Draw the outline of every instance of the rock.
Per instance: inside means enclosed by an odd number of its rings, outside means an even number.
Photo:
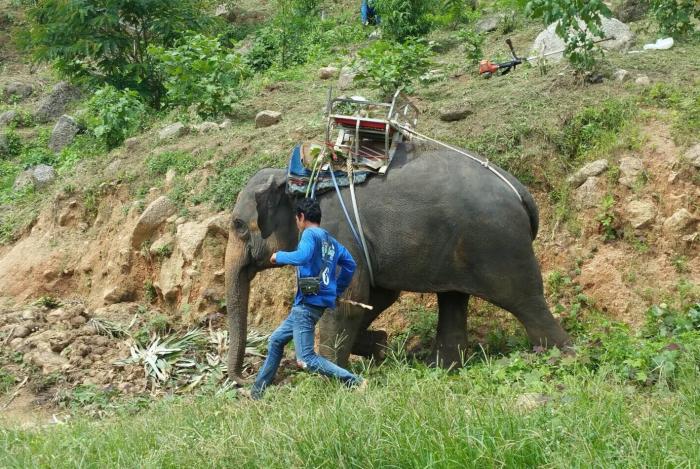
[[[644,17],[648,10],[649,6],[648,0],[624,0],[616,2],[614,9],[613,10],[614,16],[618,18],[621,22],[627,23],[640,20]]]
[[[134,292],[129,288],[123,285],[119,285],[106,289],[103,295],[103,299],[105,304],[110,304],[127,302],[133,300],[135,296]]]
[[[692,215],[689,211],[684,208],[681,208],[663,222],[663,231],[669,234],[679,234],[694,231],[694,226],[698,223],[698,218]]]
[[[693,167],[700,168],[700,142],[686,151],[684,155],[684,159],[690,163]]]
[[[440,120],[447,122],[450,122],[462,120],[472,113],[471,110],[463,108],[455,108],[451,109],[444,109],[440,111]]]
[[[520,395],[516,401],[515,407],[522,411],[531,411],[537,408],[546,404],[551,401],[551,397],[538,393],[525,393],[527,394]]]
[[[578,187],[585,182],[588,178],[599,175],[608,169],[608,161],[604,159],[600,159],[585,165],[575,173],[567,178],[567,182],[575,188]]]
[[[59,82],[48,95],[41,100],[35,113],[35,119],[40,123],[46,123],[64,114],[69,104],[73,101],[79,99],[81,94],[79,89],[66,82]]]
[[[34,349],[24,355],[24,359],[29,363],[41,368],[43,374],[49,374],[63,371],[64,366],[68,365],[68,361],[65,357],[53,352],[51,346],[46,342],[39,342]]]
[[[260,112],[256,115],[255,122],[256,128],[268,127],[276,124],[281,121],[282,113],[275,111],[265,110]]]
[[[119,175],[122,169],[124,161],[121,159],[115,159],[106,166],[103,171],[103,174],[106,179],[111,180],[116,179]]]
[[[131,246],[136,249],[139,249],[144,241],[150,238],[153,233],[168,217],[176,212],[177,208],[173,202],[167,196],[162,196],[155,200],[144,210],[136,224],[132,233],[132,237]]]
[[[60,322],[69,320],[71,318],[71,314],[63,308],[57,308],[47,313],[46,317],[46,321],[50,324],[55,324]]]
[[[629,188],[633,187],[637,181],[638,178],[642,173],[644,169],[642,161],[638,158],[634,157],[625,157],[620,159],[620,174],[619,183]]]
[[[14,82],[5,86],[3,94],[5,98],[9,100],[13,98],[18,99],[23,99],[28,97],[33,94],[34,88],[31,84],[18,82]]]
[[[177,122],[168,126],[167,126],[159,131],[159,140],[168,140],[178,138],[185,135],[189,132],[189,127],[184,124],[180,122]]]
[[[176,301],[182,289],[182,285],[183,271],[182,273],[183,260],[182,256],[176,253],[163,261],[161,268],[157,285],[165,301],[170,302]]]
[[[636,78],[635,82],[637,85],[646,86],[650,85],[650,80],[648,76],[644,75],[643,75]]]
[[[340,70],[340,74],[338,80],[338,86],[339,90],[347,90],[353,88],[355,78],[358,74],[358,72],[352,68],[347,66],[345,66]]]
[[[222,212],[210,218],[206,222],[208,231],[218,235],[223,235],[224,237],[228,237],[228,230],[231,224],[231,214],[227,212]]]
[[[21,313],[21,318],[24,320],[35,320],[39,317],[36,311],[29,309],[25,310]]]
[[[656,215],[656,208],[654,204],[648,201],[639,201],[635,200],[628,203],[625,209],[629,223],[636,229],[640,229],[648,227],[654,220]]]
[[[62,115],[54,127],[48,145],[50,150],[56,153],[58,152],[70,144],[78,133],[80,129],[76,121],[70,116],[66,115]]]
[[[177,243],[185,259],[188,261],[194,260],[196,254],[201,246],[203,241],[206,236],[208,230],[208,226],[206,222],[202,223],[196,222],[189,222],[178,226],[176,237]]]
[[[25,338],[31,334],[32,330],[33,329],[25,325],[21,325],[16,327],[12,333],[12,336],[18,338]]]
[[[628,80],[629,78],[629,73],[627,70],[621,69],[617,69],[613,74],[613,78],[617,81],[624,82]]]
[[[487,16],[481,19],[475,24],[474,28],[477,33],[485,33],[495,31],[503,18],[504,14],[496,14]]]
[[[369,40],[377,40],[382,38],[382,33],[380,29],[375,29],[368,37]]]
[[[79,328],[86,324],[87,320],[85,317],[79,315],[72,318],[71,317],[70,323],[73,328]]]
[[[589,177],[582,185],[575,190],[574,194],[574,198],[580,208],[584,208],[584,209],[596,207],[599,203],[602,193],[601,185],[598,177]]]
[[[32,180],[36,188],[41,188],[47,186],[53,182],[56,176],[55,172],[53,167],[45,164],[41,164],[36,166],[32,169]]]
[[[0,126],[5,126],[11,123],[16,120],[19,116],[17,112],[13,110],[9,110],[0,114]]]
[[[166,246],[170,246],[172,248],[173,243],[174,239],[173,235],[169,232],[166,232],[165,234],[152,243],[149,249],[149,253],[154,256],[159,255]]]
[[[201,133],[205,133],[217,131],[220,129],[219,124],[218,124],[214,122],[204,122],[193,126],[194,130],[197,132]]]
[[[166,173],[164,183],[166,188],[168,189],[172,188],[173,185],[175,181],[177,174],[176,170],[173,168],[169,168]]]
[[[32,170],[25,170],[19,174],[15,179],[13,186],[13,191],[18,191],[24,189],[24,188],[33,184],[32,177]]]
[[[234,22],[236,19],[236,15],[237,11],[232,4],[228,3],[224,3],[217,6],[214,13],[214,16],[219,17],[229,22]]]
[[[615,18],[607,18],[601,17],[601,27],[604,37],[610,37],[614,35],[615,39],[596,44],[605,50],[626,50],[631,44],[634,36],[629,27]],[[544,54],[565,48],[565,43],[556,33],[557,22],[551,24],[543,31],[538,35],[533,44],[532,49],[537,54]],[[563,53],[548,55],[547,60],[554,62],[560,61],[563,57]],[[583,26],[583,22],[579,19],[579,23]]]
[[[319,78],[322,79],[329,79],[337,77],[339,73],[339,69],[337,67],[329,66],[327,67],[323,67],[319,69]]]
[[[219,128],[222,130],[224,130],[230,128],[232,125],[232,120],[227,118],[219,124]]]

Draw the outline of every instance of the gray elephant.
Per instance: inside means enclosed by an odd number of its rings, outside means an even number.
[[[401,291],[436,292],[438,301],[438,323],[432,362],[444,366],[459,363],[466,344],[466,314],[470,295],[480,297],[512,313],[521,322],[532,344],[563,347],[569,343],[569,337],[549,311],[543,293],[541,274],[532,247],[538,228],[538,211],[532,196],[513,176],[499,168],[494,168],[507,182],[480,164],[453,151],[406,142],[399,145],[387,175],[371,178],[355,190],[374,278],[372,286],[362,248],[355,242],[335,191],[318,196],[323,216],[322,225],[350,250],[359,266],[345,298],[372,305],[373,311],[342,303],[336,311],[325,313],[320,323],[320,353],[344,367],[351,353],[365,355],[377,349],[374,345],[387,337],[383,332],[367,330],[373,320],[396,300]],[[274,267],[268,260],[276,250],[294,250],[299,236],[294,220],[293,199],[286,191],[286,171],[282,169],[265,169],[254,175],[240,194],[234,207],[226,254],[226,282],[230,343],[228,367],[230,377],[240,382],[246,342],[249,286],[257,272]],[[347,208],[351,206],[348,188],[341,190]]]

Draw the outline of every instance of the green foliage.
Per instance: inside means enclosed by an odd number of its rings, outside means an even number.
[[[8,392],[14,387],[16,380],[15,376],[10,373],[10,372],[0,368],[0,397]]]
[[[149,172],[154,175],[165,175],[171,167],[180,175],[188,174],[199,166],[197,159],[189,153],[182,151],[166,151],[155,155],[151,156],[146,159],[146,166]]]
[[[49,309],[54,309],[60,307],[62,303],[57,299],[51,296],[42,296],[33,303],[39,305],[45,307]]]
[[[658,336],[663,337],[673,337],[687,332],[700,331],[700,302],[697,302],[678,309],[673,308],[667,304],[653,305],[647,312],[647,320],[644,330],[644,334],[648,337]]]
[[[700,20],[700,4],[695,0],[652,0],[651,5],[651,10],[654,17],[659,26],[661,34],[681,38],[687,36],[695,30],[695,25],[692,19]]]
[[[128,89],[119,90],[110,85],[104,85],[97,90],[87,104],[87,123],[97,138],[104,142],[109,149],[118,146],[127,138],[134,134],[141,126],[147,109],[136,92]]]
[[[484,36],[469,28],[466,28],[459,31],[458,34],[459,39],[464,43],[466,58],[473,64],[478,64],[480,60],[484,57],[482,46],[485,40]]]
[[[158,298],[157,291],[152,281],[148,280],[144,282],[144,297],[148,303],[154,303]]]
[[[531,0],[526,7],[527,13],[534,18],[541,18],[547,25],[557,22],[556,32],[564,41],[566,45],[564,54],[577,70],[590,70],[596,65],[596,47],[593,41],[593,36],[601,37],[601,16],[610,17],[612,13],[602,0]],[[579,18],[585,26],[579,25]]]
[[[412,93],[414,82],[427,71],[430,65],[430,47],[421,41],[408,40],[403,43],[394,43],[386,41],[378,41],[359,51],[359,57],[365,61],[365,69],[358,75],[359,79],[367,80],[373,88],[378,88],[386,96],[392,95],[399,87],[403,87],[407,93]]]
[[[618,238],[618,229],[614,209],[615,202],[614,197],[610,194],[606,194],[601,201],[601,207],[596,219],[599,223],[599,229],[605,241],[613,240]]]
[[[375,0],[375,9],[381,20],[380,26],[385,36],[385,37],[399,41],[404,41],[410,38],[417,38],[427,33],[431,27],[431,23],[429,18],[429,14],[436,5],[436,0]]]
[[[421,307],[413,307],[406,314],[406,318],[408,322],[408,326],[405,330],[393,337],[392,341],[395,347],[398,344],[405,344],[410,338],[418,338],[420,348],[424,349],[423,351],[427,353],[434,340],[436,333],[438,318],[437,311],[428,309]]]
[[[441,16],[436,17],[435,20],[438,24],[446,24],[454,27],[460,24],[467,23],[471,23],[477,20],[481,13],[476,7],[476,0],[441,0],[440,10]]]
[[[9,129],[4,132],[4,134],[0,134],[0,140],[4,140],[4,145],[0,142],[0,159],[13,157],[19,155],[22,150],[22,142],[20,137],[13,129]]]
[[[186,36],[178,40],[174,47],[167,49],[161,46],[149,47],[149,53],[158,60],[158,67],[163,77],[167,102],[172,105],[187,107],[192,106],[201,117],[214,117],[223,113],[230,112],[240,96],[242,82],[246,76],[247,70],[240,55],[225,49],[216,38],[210,38],[200,34]]]
[[[118,88],[135,90],[157,107],[163,92],[163,86],[154,62],[148,51],[149,46],[171,46],[185,31],[197,31],[210,22],[203,13],[204,4],[202,0],[44,0],[29,10],[30,27],[24,39],[36,59],[51,62],[61,74],[98,83],[106,83]]]

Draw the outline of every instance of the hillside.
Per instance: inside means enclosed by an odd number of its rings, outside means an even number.
[[[241,88],[241,97],[228,112],[204,119],[193,110],[197,106],[148,109],[134,134],[110,150],[84,122],[95,89],[86,83],[67,84],[48,64],[32,62],[13,39],[29,20],[16,2],[0,0],[0,90],[17,90],[3,95],[0,116],[15,112],[0,128],[7,150],[0,163],[0,364],[9,383],[6,396],[21,383],[8,408],[16,413],[11,423],[40,424],[60,405],[82,407],[71,390],[108,389],[120,398],[180,392],[180,385],[153,387],[140,365],[114,366],[114,361],[128,358],[132,334],[170,336],[197,327],[208,330],[206,351],[224,354],[215,332],[225,326],[224,258],[232,205],[248,178],[263,167],[284,167],[295,143],[324,140],[327,91],[378,98],[382,93],[369,82],[346,77],[360,50],[376,42],[372,28],[358,25],[356,2],[342,1],[326,5],[323,41],[302,65],[276,66],[252,75]],[[596,334],[608,327],[629,327],[630,336],[648,326],[651,308],[661,304],[670,311],[685,311],[700,298],[700,41],[692,36],[665,50],[631,53],[659,37],[649,15],[629,24],[634,37],[627,49],[606,51],[592,80],[574,74],[566,61],[539,66],[522,66],[504,76],[481,78],[460,29],[443,24],[426,35],[433,49],[428,80],[417,82],[410,96],[421,112],[417,130],[447,143],[474,150],[519,178],[534,195],[540,210],[540,230],[535,245],[551,310],[582,343],[593,345]],[[436,320],[434,295],[407,293],[374,323],[415,353],[429,346]],[[469,340],[472,353],[526,353],[521,328],[510,315],[479,299],[469,304]],[[295,289],[292,269],[259,273],[251,288],[251,326],[267,332],[286,315]],[[519,13],[511,32],[504,34],[502,25],[483,34],[483,57],[506,59],[508,37],[522,55],[529,51],[544,25]],[[255,33],[274,15],[272,3],[244,1],[226,15],[235,29],[236,51],[252,50]],[[50,152],[56,125],[63,113],[75,117],[79,130],[60,151]],[[440,388],[454,404],[453,392],[464,393],[473,406],[484,404],[469,387],[455,391],[445,375],[418,367],[428,380],[443,380]],[[398,370],[375,370],[379,382],[412,385],[408,363],[401,362]],[[580,369],[557,370],[569,381],[583,380],[581,394],[591,391],[602,375],[585,382]],[[489,387],[500,385],[488,357],[475,367]],[[258,111],[280,111],[282,120],[265,128],[255,124]],[[507,416],[502,426],[539,425],[533,415]],[[30,172],[40,164],[52,166],[51,182],[41,183]],[[210,382],[203,395],[211,395],[223,377],[210,370],[201,372]],[[664,412],[643,393],[632,400],[651,412]],[[503,393],[511,400],[534,391],[518,380],[517,389]],[[377,393],[350,401],[380,406],[383,396]],[[614,380],[604,399],[614,399],[626,382]],[[481,19],[502,11],[502,4],[487,2]],[[345,391],[336,388],[321,409],[335,406]],[[487,465],[507,465],[492,448]],[[547,458],[516,459],[516,464],[546,464]],[[688,379],[697,379],[697,369],[678,363]],[[253,419],[227,407],[222,411],[228,418]],[[29,442],[15,464],[32,461]],[[101,333],[96,323],[118,328],[122,332]],[[323,391],[301,378],[310,395]],[[336,67],[329,78],[321,78],[321,67]],[[422,399],[428,388],[420,387],[410,399]],[[268,430],[246,424],[263,439]],[[675,404],[697,396],[685,394],[672,399]],[[103,396],[85,398],[88,408]],[[510,441],[522,436],[516,431],[503,439]],[[27,417],[39,402],[44,410]],[[391,412],[383,406],[378,412],[391,419]],[[293,466],[312,464],[289,458]],[[562,410],[570,402],[558,395]],[[687,361],[697,351],[688,345]],[[539,391],[551,394],[552,382]],[[412,463],[421,466],[429,462],[419,458]],[[155,416],[169,411],[156,406]],[[52,117],[41,117],[49,105]],[[167,457],[152,463],[169,465]],[[461,423],[473,425],[473,416]]]

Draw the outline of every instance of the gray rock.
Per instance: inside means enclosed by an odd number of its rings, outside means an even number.
[[[699,218],[693,215],[689,211],[684,208],[681,208],[663,222],[663,231],[669,234],[680,234],[694,231]]]
[[[693,167],[700,168],[700,143],[695,145],[686,151],[684,155],[684,159],[690,163]]]
[[[214,16],[219,17],[229,22],[233,22],[236,20],[237,12],[235,8],[231,4],[227,3],[224,3],[217,6],[214,13]]]
[[[598,177],[589,177],[582,185],[575,190],[574,195],[574,199],[579,208],[586,209],[596,207],[599,203],[602,196],[602,188]]]
[[[608,169],[608,161],[604,159],[600,159],[587,164],[580,169],[568,178],[567,177],[567,182],[576,188],[582,184],[590,177],[597,176],[599,175]]]
[[[204,123],[197,124],[193,126],[193,128],[196,132],[205,133],[217,131],[219,130],[219,124],[218,124],[214,122],[202,122]]]
[[[17,112],[13,110],[10,110],[0,114],[0,126],[5,126],[11,123],[16,120],[19,116]]]
[[[231,119],[227,119],[229,118],[225,119],[219,124],[219,128],[222,130],[224,130],[229,128],[232,126],[232,122]]]
[[[256,116],[255,121],[256,128],[268,127],[276,124],[281,121],[282,115],[280,112],[268,110],[264,110],[259,112]]]
[[[136,224],[132,233],[132,239],[131,244],[134,249],[139,249],[144,241],[150,238],[156,229],[166,221],[169,216],[175,213],[177,209],[175,205],[167,196],[162,196],[155,200],[144,210]]]
[[[206,222],[202,223],[196,222],[187,222],[177,227],[177,231],[176,238],[178,246],[183,254],[184,258],[188,261],[193,261],[207,234],[208,226]]]
[[[32,180],[35,186],[40,189],[51,184],[55,180],[56,174],[54,168],[51,166],[42,164],[35,166],[32,170]]]
[[[649,0],[623,0],[616,3],[613,9],[614,16],[625,23],[641,20],[647,12],[649,7]]]
[[[604,37],[615,37],[615,39],[599,43],[598,46],[607,50],[626,50],[632,43],[634,36],[629,27],[615,18],[601,18],[601,27]],[[538,35],[533,44],[532,49],[536,54],[544,54],[565,48],[565,42],[556,34],[555,30],[558,23],[553,23]],[[547,60],[554,62],[560,61],[563,57],[563,53],[548,55]],[[579,24],[586,27],[580,19]],[[597,37],[594,39],[601,39]]]
[[[185,135],[189,132],[189,127],[179,121],[160,130],[159,135],[159,140],[168,140],[178,138]]]
[[[635,82],[637,85],[646,86],[650,85],[651,82],[650,81],[649,77],[645,75],[643,75],[636,78]]]
[[[54,152],[58,152],[70,144],[78,133],[80,129],[76,121],[70,116],[66,115],[62,115],[54,127],[48,145],[50,150]]]
[[[442,109],[440,112],[440,120],[447,122],[450,122],[462,120],[472,113],[472,111],[468,109],[460,108],[455,108],[453,109]]]
[[[32,95],[34,90],[33,85],[26,83],[17,82],[13,82],[5,86],[4,91],[4,95],[5,99],[10,99],[14,97],[17,99],[23,99],[28,97]]]
[[[149,249],[150,254],[154,256],[159,254],[167,246],[172,247],[174,241],[174,237],[170,232],[166,232],[151,245]]]
[[[347,90],[353,88],[355,79],[359,72],[350,67],[346,66],[341,69],[340,74],[338,80],[338,88],[341,90]]]
[[[628,80],[629,78],[629,73],[627,70],[621,69],[617,69],[613,74],[613,78],[617,81],[624,82]]]
[[[48,95],[42,98],[35,113],[35,119],[40,123],[45,123],[57,118],[65,113],[68,105],[72,102],[80,98],[81,94],[79,89],[66,82],[59,82]]]
[[[335,67],[331,66],[327,66],[329,67],[323,67],[319,69],[319,78],[322,79],[329,79],[337,77],[339,73],[339,69]]]
[[[639,158],[631,157],[625,157],[620,159],[620,174],[619,183],[629,188],[633,188],[638,178],[644,170],[643,163]]]
[[[13,331],[12,336],[14,337],[21,338],[25,338],[30,335],[32,331],[31,327],[29,327],[25,325],[20,325]]]
[[[30,168],[18,174],[14,181],[13,188],[14,191],[19,191],[33,184],[32,176],[33,172]]]
[[[502,14],[497,14],[493,15],[490,15],[478,20],[474,28],[476,32],[480,33],[484,33],[491,32],[496,30],[504,15]]]
[[[122,159],[116,159],[111,162],[104,168],[103,173],[104,177],[109,180],[116,179],[119,175],[123,167],[123,163],[124,163]]]
[[[654,220],[656,216],[656,208],[654,204],[648,201],[639,201],[635,200],[628,203],[625,209],[627,216],[627,218],[631,225],[636,229],[640,229],[648,227]]]
[[[140,139],[136,137],[132,137],[125,140],[124,143],[125,148],[129,151],[133,151],[138,148],[138,147],[140,143]]]
[[[382,31],[379,29],[375,29],[368,37],[369,40],[377,40],[382,38]]]

